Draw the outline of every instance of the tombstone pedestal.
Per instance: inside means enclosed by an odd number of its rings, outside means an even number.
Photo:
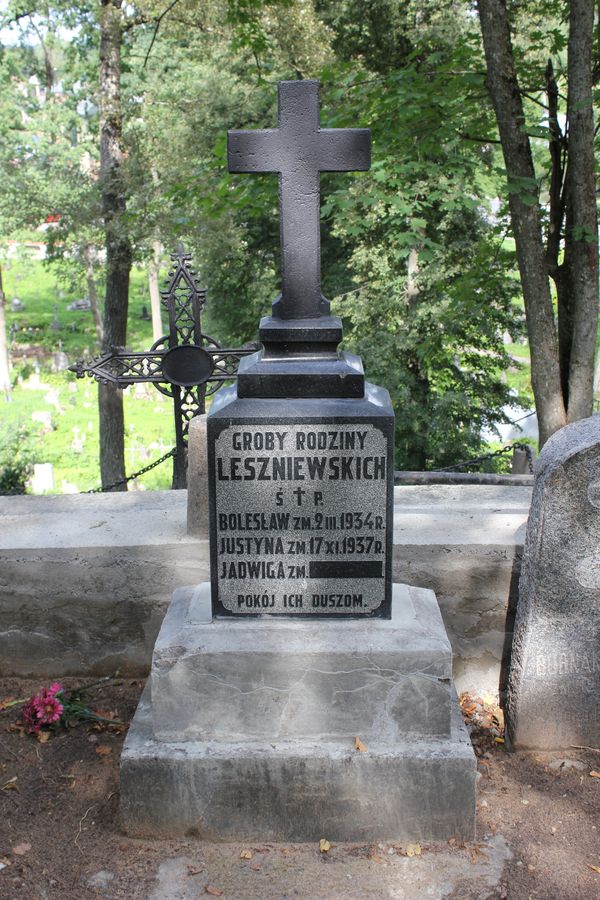
[[[150,681],[132,724],[123,750],[121,780],[121,814],[127,833],[140,836],[194,835],[209,839],[311,841],[324,837],[335,840],[446,840],[452,837],[473,839],[475,760],[451,683],[451,651],[433,592],[394,584],[391,619],[324,621],[273,618],[222,620],[211,618],[210,585],[176,591],[155,647]],[[357,736],[366,750],[356,750]]]
[[[321,171],[364,171],[370,166],[370,133],[365,129],[321,129],[317,81],[280,82],[278,128],[228,133],[228,156],[230,172],[279,172],[282,293],[260,325],[261,350],[241,362],[236,385],[218,391],[207,417],[208,494],[210,511],[211,584],[174,596],[156,644],[150,681],[129,732],[121,761],[121,810],[124,827],[131,835],[165,837],[188,835],[225,840],[315,841],[323,837],[339,841],[474,839],[476,760],[459,712],[451,677],[451,652],[435,597],[430,591],[392,584],[394,415],[387,390],[365,382],[361,359],[339,350],[343,326],[321,293],[319,176]]]

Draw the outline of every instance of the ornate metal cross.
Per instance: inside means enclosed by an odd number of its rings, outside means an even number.
[[[174,399],[176,442],[176,454],[173,461],[173,488],[186,488],[187,440],[190,419],[205,411],[205,397],[213,393],[226,381],[234,379],[240,359],[256,351],[258,344],[242,348],[222,348],[215,339],[201,332],[201,314],[206,302],[206,290],[200,288],[191,263],[191,256],[180,247],[170,256],[173,262],[166,290],[161,291],[162,304],[168,312],[169,333],[160,338],[147,352],[131,352],[117,348],[88,362],[80,359],[70,368],[80,378],[88,375],[104,383],[110,382],[122,388],[137,383],[152,382],[161,393]]]
[[[282,284],[281,299],[274,305],[274,314],[283,319],[315,318],[329,313],[329,303],[321,296],[320,253],[320,171],[364,171],[370,168],[370,129],[321,129],[319,122],[319,81],[302,80],[278,83],[278,129],[228,132],[228,170],[237,173],[279,172]]]

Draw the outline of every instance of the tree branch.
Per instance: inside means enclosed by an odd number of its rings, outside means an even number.
[[[154,45],[162,20],[175,6],[180,0],[173,0],[158,17],[156,20],[154,32],[148,49],[145,58],[142,68],[145,68]]]
[[[462,138],[469,141],[477,142],[487,144],[497,144],[501,145],[502,142],[498,139],[493,139],[493,138],[474,136],[457,130],[457,134]]]

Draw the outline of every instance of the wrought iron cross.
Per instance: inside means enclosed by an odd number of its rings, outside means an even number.
[[[321,129],[319,122],[319,82],[311,80],[279,82],[278,91],[278,129],[228,132],[228,166],[230,172],[241,173],[279,172],[281,261],[282,271],[281,301],[275,304],[274,313],[283,319],[316,318],[329,313],[329,303],[321,296],[320,251],[320,171],[364,171],[370,168],[370,130],[353,128],[337,129]]]
[[[201,314],[206,302],[206,290],[200,288],[191,263],[191,256],[180,246],[171,257],[173,264],[166,289],[161,292],[162,303],[168,312],[169,333],[160,338],[147,352],[131,352],[117,348],[88,362],[80,359],[70,368],[80,378],[88,375],[104,383],[110,382],[122,388],[137,383],[151,382],[162,393],[174,400],[176,451],[173,462],[173,488],[186,488],[188,422],[195,416],[205,411],[205,397],[215,392],[224,382],[235,378],[238,364],[241,358],[255,352],[259,345],[250,345],[244,348],[222,348],[215,339],[201,332]]]

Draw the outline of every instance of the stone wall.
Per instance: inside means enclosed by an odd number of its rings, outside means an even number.
[[[46,676],[108,674],[118,669],[124,674],[146,674],[157,632],[174,588],[206,581],[210,572],[207,533],[189,536],[186,529],[187,491],[0,498],[0,675]],[[465,486],[403,486],[395,489],[394,544],[394,579],[435,590],[454,651],[454,667],[458,690],[496,691],[501,678],[502,661],[507,645],[507,614],[516,594],[523,540],[531,495],[529,487]]]

